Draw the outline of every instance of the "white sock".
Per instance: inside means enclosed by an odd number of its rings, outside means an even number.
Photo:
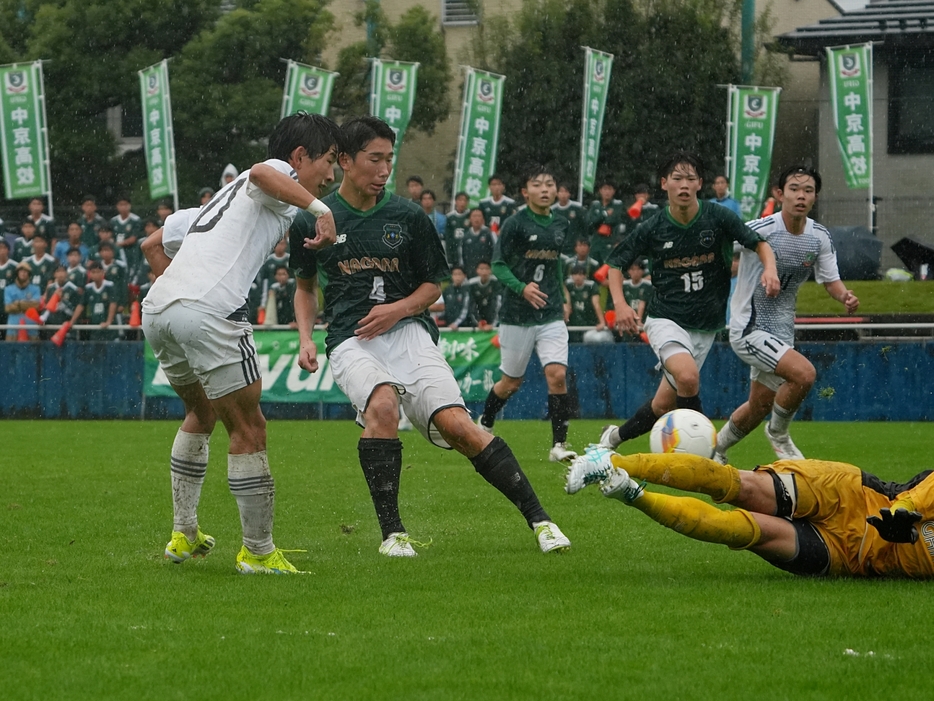
[[[790,424],[796,412],[785,409],[776,403],[773,404],[771,416],[769,423],[769,430],[773,436],[788,435]]]
[[[263,556],[274,551],[272,536],[274,509],[274,481],[270,473],[266,450],[256,453],[248,454],[228,455],[228,481],[230,490],[236,499],[240,515],[243,534],[243,543],[254,555]]]
[[[733,446],[742,440],[748,434],[741,431],[734,423],[731,418],[719,431],[717,437],[717,442],[716,451],[720,453],[724,454]]]
[[[179,429],[174,440],[171,455],[171,474],[174,516],[173,530],[182,532],[192,541],[196,539],[198,527],[197,511],[209,456],[209,446],[210,434],[187,433]]]

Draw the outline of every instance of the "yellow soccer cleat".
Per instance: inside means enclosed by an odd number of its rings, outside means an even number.
[[[277,548],[273,552],[263,556],[254,555],[244,545],[236,558],[236,567],[239,572],[245,574],[306,574],[293,566],[285,557],[282,550]]]
[[[199,527],[195,541],[190,541],[184,533],[177,531],[173,531],[171,539],[164,551],[164,557],[171,560],[175,563],[179,564],[193,557],[204,557],[209,554],[215,545],[215,540],[212,536],[202,533]]]

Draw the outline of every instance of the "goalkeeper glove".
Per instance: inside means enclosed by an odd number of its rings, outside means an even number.
[[[915,543],[918,538],[918,532],[914,524],[922,519],[920,512],[899,508],[893,512],[887,508],[882,508],[879,516],[871,516],[867,518],[867,522],[876,529],[884,540],[895,543]]]

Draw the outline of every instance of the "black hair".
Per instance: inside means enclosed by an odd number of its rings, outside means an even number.
[[[642,194],[642,193],[652,195],[652,188],[646,183],[638,183],[635,187],[632,194]]]
[[[486,259],[482,259],[477,262],[477,267],[479,267],[479,265],[484,265],[491,266],[491,262]]]
[[[596,182],[596,186],[597,190],[598,190],[604,186],[609,186],[616,190],[616,185],[609,177],[604,177]]]
[[[79,248],[75,247],[71,247],[66,251],[66,256],[69,255],[74,252],[80,255],[81,255],[81,251]]]
[[[290,274],[290,270],[288,266],[286,265],[277,265],[275,269],[276,274],[280,269],[286,270],[286,272]]]
[[[463,191],[460,191],[455,194],[454,198],[455,200],[461,197],[467,198],[469,201],[469,196],[467,192]]]
[[[493,182],[491,181],[497,180],[504,184],[505,184],[505,182],[503,178],[498,174],[494,173],[487,179],[487,183],[488,185]]]
[[[527,188],[528,182],[542,175],[548,175],[556,179],[554,168],[547,164],[538,162],[528,162],[522,166],[520,171],[521,185],[523,189]]]
[[[115,252],[115,249],[112,243],[108,241],[106,241],[101,243],[98,247],[98,251],[101,251],[105,249],[105,248],[109,248],[110,250]]]
[[[815,193],[819,193],[821,189],[822,183],[821,177],[815,168],[801,164],[795,164],[785,169],[779,174],[777,182],[777,187],[782,190],[790,177],[796,175],[801,175],[813,177],[815,185]]]
[[[114,234],[114,230],[112,226],[109,222],[104,222],[106,223],[102,223],[99,227],[98,232],[103,231],[108,231]]]
[[[40,239],[44,241],[47,245],[50,245],[50,241],[48,237],[42,234],[38,234],[33,237],[33,241],[39,240]]]
[[[10,247],[10,246],[6,239],[1,236],[0,237],[0,246],[6,247],[9,251]]]
[[[420,198],[425,196],[426,194],[431,196],[432,198],[436,200],[437,199],[434,192],[430,189],[423,189],[422,193],[420,194]]]
[[[687,165],[693,168],[699,179],[703,180],[705,175],[703,162],[698,155],[683,151],[679,151],[670,155],[660,166],[658,170],[658,177],[668,179],[679,165]]]
[[[589,246],[591,245],[589,238],[585,237],[580,237],[576,239],[575,244],[581,243],[585,244]]]
[[[119,196],[116,199],[116,203],[118,203],[122,201],[126,201],[127,203],[132,204],[132,201],[129,195],[124,194]]]
[[[466,274],[466,272],[463,266],[459,264],[454,264],[456,265],[452,265],[450,269],[452,273],[452,275],[455,270],[460,270],[461,272]]]
[[[721,177],[725,180],[728,185],[730,184],[730,179],[728,175],[726,174],[720,173],[722,174],[719,174],[713,178],[714,182],[717,178],[721,178]]]
[[[35,229],[35,223],[32,219],[28,218],[27,218],[22,221],[22,222],[20,226],[26,225],[30,225],[34,227]]]
[[[416,175],[413,175],[408,177],[406,184],[413,182],[417,182],[420,186],[424,184],[423,180],[420,176]]]
[[[586,267],[580,264],[576,264],[571,266],[571,274],[577,274],[586,275]]]
[[[86,268],[88,272],[95,270],[103,270],[103,266],[97,261],[92,260],[88,262]]]
[[[87,194],[82,198],[81,202],[82,206],[85,202],[91,202],[95,204],[96,204],[96,197],[93,195]]]
[[[301,111],[280,120],[269,136],[267,156],[287,162],[293,151],[299,147],[304,147],[309,158],[314,160],[328,153],[331,149],[340,150],[341,131],[337,124],[323,115],[312,115]]]
[[[341,126],[341,137],[342,141],[341,152],[353,159],[360,151],[364,150],[369,143],[378,138],[386,138],[394,147],[396,139],[395,133],[387,123],[375,116],[362,116],[351,119]]]

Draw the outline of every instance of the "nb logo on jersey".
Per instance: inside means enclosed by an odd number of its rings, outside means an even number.
[[[663,249],[669,249],[673,248],[673,242],[669,241],[663,245]]]
[[[345,243],[347,238],[347,234],[339,234],[336,239],[336,244]]]
[[[402,227],[398,224],[393,224],[385,224],[383,228],[384,233],[382,239],[390,248],[394,249],[401,245],[404,239],[402,233]]]

